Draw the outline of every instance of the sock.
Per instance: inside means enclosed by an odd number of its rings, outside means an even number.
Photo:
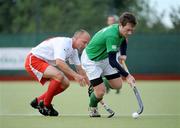
[[[46,92],[46,94],[44,96],[44,104],[45,106],[49,106],[51,104],[53,97],[63,91],[63,89],[61,87],[61,82],[56,80],[52,79],[50,82],[48,89]]]
[[[64,89],[60,86],[59,85],[56,91],[55,90],[54,96],[64,91]],[[38,102],[39,103],[42,99],[43,101],[46,95],[47,91],[46,92],[42,94],[42,95],[37,98]]]
[[[103,104],[103,107],[107,110],[110,108],[106,105],[108,104]]]
[[[59,85],[56,91],[55,90],[54,96],[58,95],[59,94],[65,90],[66,89],[64,89],[60,86]]]
[[[46,92],[41,95],[42,96],[37,97],[38,103],[42,100],[44,100],[45,96],[46,96]]]
[[[103,81],[104,84],[107,89],[111,89],[111,85],[110,85],[108,80],[104,77],[103,78],[102,77]]]
[[[90,98],[89,108],[90,107],[97,107],[99,101],[103,100],[101,99],[97,99],[94,93],[95,92],[91,93]]]

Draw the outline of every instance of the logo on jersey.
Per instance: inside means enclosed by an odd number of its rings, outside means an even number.
[[[117,49],[117,46],[116,45],[112,45],[112,49],[115,50]]]

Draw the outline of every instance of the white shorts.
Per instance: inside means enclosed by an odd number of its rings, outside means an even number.
[[[85,50],[84,50],[81,56],[81,61],[83,69],[85,70],[90,81],[91,80],[101,77],[99,76],[103,76],[110,75],[118,73],[116,69],[112,67],[111,66],[109,63],[109,59],[107,58],[103,60],[99,61],[93,61],[89,59],[87,55]]]

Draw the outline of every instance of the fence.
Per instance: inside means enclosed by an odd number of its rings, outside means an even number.
[[[128,56],[127,60],[127,64],[129,68],[130,71],[134,74],[160,74],[167,75],[165,74],[176,75],[180,75],[180,36],[177,34],[170,34],[172,35],[166,34],[136,34],[129,38],[127,56]],[[38,34],[40,35],[32,34],[28,34],[6,35],[0,35],[0,75],[3,76],[23,75],[27,75],[27,74],[24,69],[23,65],[25,57],[25,56],[29,51],[30,49],[38,44],[43,40],[50,37],[55,36],[65,36],[62,34],[56,34],[52,33],[50,34]]]

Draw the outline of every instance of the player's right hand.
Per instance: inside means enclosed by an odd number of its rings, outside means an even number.
[[[128,83],[131,87],[134,85],[135,85],[135,79],[130,73],[126,78],[126,79]]]
[[[85,86],[86,84],[85,77],[78,74],[77,73],[74,77],[75,81],[77,81],[80,85],[81,86]]]

